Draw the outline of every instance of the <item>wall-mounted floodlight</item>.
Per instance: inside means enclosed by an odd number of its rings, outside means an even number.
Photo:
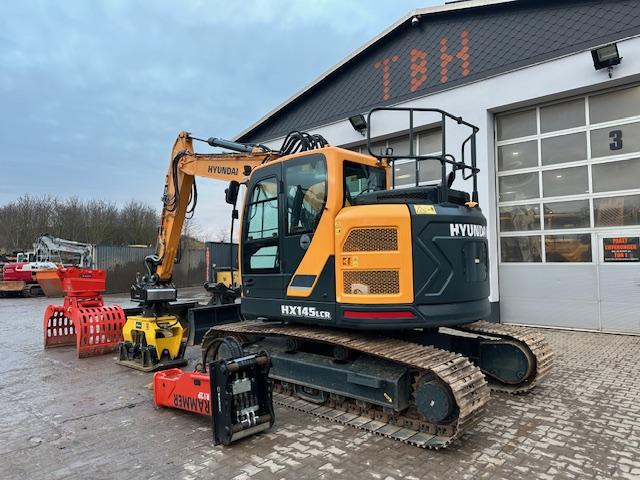
[[[348,118],[353,128],[358,132],[364,135],[367,128],[367,123],[365,117],[361,114],[351,116]]]
[[[602,46],[592,50],[591,51],[595,69],[600,70],[606,68],[611,79],[612,75],[612,67],[621,63],[622,58],[619,54],[617,44],[613,43],[608,45]]]

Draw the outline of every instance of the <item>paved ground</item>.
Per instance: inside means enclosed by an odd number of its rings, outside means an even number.
[[[213,447],[211,428],[206,418],[168,409],[155,409],[148,386],[152,376],[115,365],[113,355],[77,360],[73,348],[42,350],[42,316],[49,299],[0,299],[1,352],[0,377],[0,479],[93,479],[122,478],[161,479],[325,478],[378,479],[467,478],[516,479],[595,478],[640,478],[640,337],[557,331],[547,331],[557,355],[556,368],[551,378],[527,396],[493,395],[486,419],[447,451],[427,451],[278,407],[274,430],[230,447]]]

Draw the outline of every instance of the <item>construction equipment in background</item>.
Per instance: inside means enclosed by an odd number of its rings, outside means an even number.
[[[57,265],[51,262],[34,262],[19,262],[4,264],[2,271],[2,279],[0,282],[0,295],[4,296],[9,295],[16,295],[26,297],[42,295],[44,292],[39,283],[36,276],[40,271],[56,271]]]
[[[57,263],[63,266],[74,266],[82,268],[93,268],[95,255],[94,248],[92,244],[58,238],[48,234],[43,234],[36,238],[33,244],[34,252],[36,261],[48,261]]]
[[[94,245],[55,237],[48,234],[44,234],[39,236],[33,244],[36,261],[44,261],[53,262],[61,266],[66,267],[75,266],[75,267],[92,269],[95,265]],[[60,278],[56,271],[43,269],[36,273],[36,279],[46,296],[50,298],[60,297],[64,296],[64,292]]]
[[[210,343],[210,354],[214,361],[207,366],[202,364],[197,372],[184,372],[179,369],[171,369],[154,373],[154,405],[176,408],[212,417],[212,427],[215,445],[222,444],[227,445],[270,428],[275,420],[272,397],[272,382],[269,378],[270,358],[266,352],[250,353],[243,351],[242,346],[232,336]]]
[[[237,243],[227,242],[206,242],[205,247],[205,257],[206,279],[204,286],[207,291],[212,295],[208,305],[216,305],[234,303],[240,296],[240,272],[237,264],[238,252],[238,247]]]
[[[94,245],[54,237],[48,234],[42,234],[35,239],[32,251],[18,253],[16,263],[8,263],[3,266],[3,279],[0,283],[0,292],[32,296],[44,293],[48,297],[63,297],[64,293],[59,277],[56,271],[59,267],[64,267],[74,266],[84,268],[94,268]]]
[[[105,306],[101,293],[106,290],[106,271],[100,270],[72,267],[55,270],[66,293],[63,305],[48,305],[44,315],[44,348],[75,345],[80,358],[111,352],[116,350],[122,338],[122,328],[126,319],[123,309],[118,305]]]
[[[147,322],[170,321],[167,304],[177,298],[171,275],[185,217],[194,211],[197,198],[195,176],[230,180],[225,199],[233,208],[231,230],[239,215],[236,207],[240,182],[247,185],[241,225],[239,261],[242,274],[242,302],[217,307],[240,310],[246,321],[214,326],[202,337],[203,364],[211,363],[210,346],[221,337],[232,336],[250,351],[268,350],[273,363],[270,375],[275,382],[276,402],[424,448],[444,448],[480,421],[490,394],[485,373],[496,388],[518,393],[531,389],[550,372],[553,355],[544,337],[532,329],[479,322],[490,314],[486,220],[478,204],[475,125],[439,109],[375,108],[369,114],[367,124],[368,155],[330,146],[321,136],[295,131],[287,136],[279,152],[263,146],[208,139],[206,143],[239,153],[194,154],[193,141],[198,139],[182,132],[174,145],[164,191],[164,202],[156,254],[147,258],[147,274],[132,287],[132,298],[143,301]],[[372,152],[370,134],[373,114],[381,111],[405,114],[408,122],[409,152]],[[441,130],[441,153],[431,155],[415,154],[414,113],[435,115]],[[415,159],[415,188],[395,189],[395,160]],[[441,179],[438,185],[419,185],[421,168],[429,161],[436,161]],[[458,160],[447,149],[445,134],[452,125],[465,130],[446,137],[462,139]],[[141,328],[137,337],[125,336],[125,345],[135,342],[142,350],[151,340]],[[471,185],[472,194],[451,188],[458,176]],[[141,319],[131,316],[126,322],[133,324]]]

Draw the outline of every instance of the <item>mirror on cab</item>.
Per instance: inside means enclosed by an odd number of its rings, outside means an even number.
[[[240,186],[239,181],[231,180],[227,189],[225,189],[225,200],[227,204],[235,205],[236,203]]]

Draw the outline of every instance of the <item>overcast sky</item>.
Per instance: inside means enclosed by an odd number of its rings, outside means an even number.
[[[231,138],[412,9],[443,2],[431,0],[415,0],[211,1],[46,1],[26,0],[5,2],[0,20],[0,101],[2,116],[0,132],[0,205],[24,193],[106,199],[121,203],[135,198],[160,209],[160,198],[171,147],[178,131],[187,130],[200,137]],[[229,218],[223,199],[224,184],[203,179],[199,181],[199,203],[195,218],[202,235],[209,236],[228,226]]]

